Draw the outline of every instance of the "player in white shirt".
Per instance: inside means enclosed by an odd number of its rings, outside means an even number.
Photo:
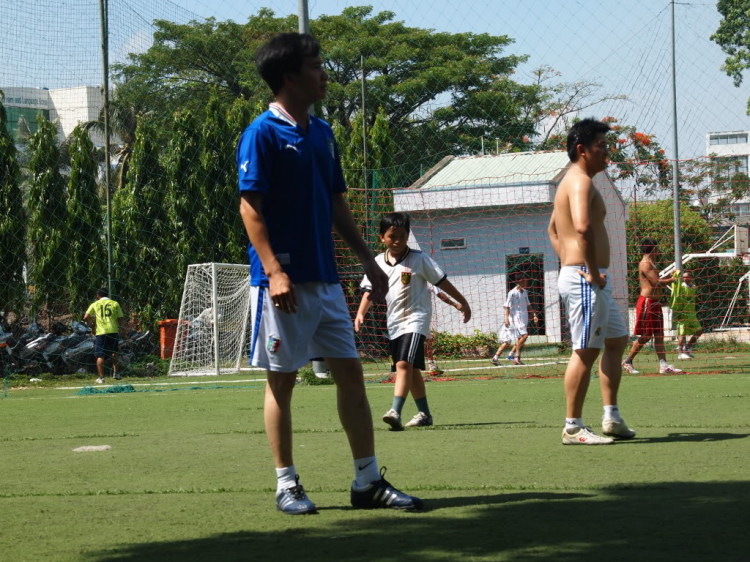
[[[429,284],[434,285],[458,301],[465,323],[471,318],[471,309],[463,295],[451,284],[443,270],[426,254],[408,247],[407,242],[410,231],[410,219],[407,213],[390,213],[383,216],[380,222],[380,238],[387,250],[374,259],[388,277],[387,310],[387,324],[392,360],[396,373],[396,380],[392,408],[383,416],[383,420],[394,430],[402,430],[401,412],[410,390],[418,408],[418,412],[405,427],[428,426],[433,424],[427,401],[425,388],[421,373],[424,368],[424,342],[429,333],[432,311]],[[372,287],[370,280],[365,275],[360,286],[364,292],[355,321],[355,331],[359,332],[371,303],[370,294]]]
[[[505,313],[505,320],[499,334],[499,340],[501,344],[491,361],[493,365],[499,365],[499,357],[512,340],[517,340],[515,345],[508,356],[508,360],[512,361],[514,365],[523,365],[521,358],[521,352],[528,335],[527,324],[530,304],[527,287],[527,279],[519,272],[516,277],[516,286],[508,294],[504,305]],[[536,312],[531,310],[536,326],[539,320]]]

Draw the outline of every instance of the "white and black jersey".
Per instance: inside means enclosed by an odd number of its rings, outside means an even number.
[[[517,286],[508,292],[504,307],[509,308],[509,317],[511,325],[517,328],[523,327],[525,329],[528,323],[528,310],[530,303],[527,290],[523,290]]]
[[[430,256],[420,251],[407,248],[405,254],[395,263],[384,253],[378,255],[375,260],[378,265],[387,275],[389,287],[386,297],[387,311],[387,325],[389,338],[393,340],[407,333],[417,333],[428,336],[432,313],[431,291],[428,284],[436,285],[446,277],[445,273]],[[360,286],[365,292],[372,289],[370,280],[365,275]]]

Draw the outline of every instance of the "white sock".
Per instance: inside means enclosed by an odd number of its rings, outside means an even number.
[[[583,426],[582,418],[566,418],[565,423],[565,429],[568,430],[576,428],[582,428]]]
[[[668,365],[666,360],[659,360],[660,369],[661,368],[666,368]]]
[[[295,486],[297,473],[294,465],[282,468],[276,468],[277,480],[277,493],[281,491]]]
[[[380,479],[379,469],[376,457],[372,456],[354,460],[354,468],[355,474],[354,487],[359,489],[367,487],[371,483]]]
[[[622,422],[622,419],[620,415],[618,405],[604,405],[604,420],[610,419],[616,422]]]

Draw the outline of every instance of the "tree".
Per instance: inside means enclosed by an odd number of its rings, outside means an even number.
[[[111,97],[109,107],[109,116],[110,136],[118,140],[111,157],[111,162],[115,164],[114,182],[110,189],[119,189],[124,185],[135,142],[136,131],[139,117],[147,112],[140,105],[121,93],[124,89],[114,91]],[[105,131],[104,122],[104,107],[96,120],[83,123],[82,127],[88,131],[95,131],[103,135]],[[103,162],[103,149],[100,153]]]
[[[737,88],[742,84],[744,71],[750,67],[750,0],[718,0],[717,9],[723,18],[720,23],[718,28],[710,39],[718,44],[727,55],[724,63],[721,68],[732,78]],[[749,99],[747,111],[750,116],[750,101]]]
[[[607,135],[610,164],[608,172],[620,190],[631,197],[640,194],[652,196],[671,188],[672,173],[670,164],[666,158],[664,149],[662,149],[654,135],[640,132],[632,125],[621,125],[615,117],[607,116],[601,120],[610,125],[612,130]],[[564,132],[550,135],[546,141],[546,149],[566,150],[567,137],[569,129]],[[571,125],[578,121],[578,118],[572,120]]]
[[[113,243],[117,282],[117,292],[139,315],[143,325],[150,325],[164,313],[162,288],[165,264],[172,259],[172,240],[167,227],[167,214],[164,206],[163,171],[159,161],[159,149],[153,125],[146,117],[141,117],[138,122],[134,147],[125,186],[116,192],[113,203]]]
[[[668,200],[648,203],[631,203],[628,222],[626,223],[628,278],[630,301],[634,303],[640,292],[638,277],[638,264],[642,256],[640,245],[642,238],[652,237],[658,243],[660,268],[664,268],[674,261],[674,235],[673,202]],[[712,229],[700,215],[683,202],[680,211],[680,227],[682,235],[682,254],[706,252],[712,244]],[[706,266],[704,262],[700,267]]]
[[[29,214],[28,230],[31,264],[31,280],[34,287],[34,306],[46,304],[49,315],[52,316],[51,301],[53,296],[59,298],[66,293],[68,267],[69,263],[66,224],[66,195],[65,184],[59,170],[59,150],[56,142],[57,128],[40,113],[37,117],[38,130],[31,139],[30,146],[32,154],[29,164],[31,176],[28,202]]]
[[[562,74],[547,65],[543,65],[532,72],[534,78],[533,85],[538,88],[538,96],[528,105],[523,108],[524,119],[533,122],[538,135],[532,140],[522,139],[536,150],[547,150],[553,147],[554,141],[548,147],[549,137],[563,130],[567,132],[575,121],[576,116],[589,109],[606,101],[623,100],[627,97],[623,95],[600,95],[601,84],[592,81],[584,80],[572,83],[555,81]]]
[[[446,154],[479,152],[482,136],[521,146],[523,137],[534,133],[534,123],[523,115],[523,108],[533,104],[540,92],[537,86],[520,84],[510,78],[526,57],[502,54],[513,42],[509,36],[467,33],[443,33],[408,26],[396,20],[393,11],[374,14],[371,6],[346,8],[340,15],[322,16],[311,22],[311,31],[321,42],[326,69],[331,79],[327,98],[321,105],[321,114],[330,122],[350,128],[355,117],[361,113],[361,80],[367,81],[367,106],[383,108],[397,149],[393,160],[399,171],[399,185],[408,185],[419,176],[420,165],[427,169]],[[237,99],[268,102],[272,95],[257,74],[253,60],[254,51],[273,34],[297,29],[297,16],[277,17],[269,9],[262,9],[244,24],[211,20],[183,25],[156,20],[153,45],[146,53],[131,55],[129,64],[118,67],[119,95],[166,122],[176,108],[202,109],[214,95],[222,105]],[[376,114],[368,114],[368,128],[373,126]]]
[[[26,219],[19,182],[20,171],[17,159],[17,152],[13,140],[7,129],[7,113],[3,103],[4,95],[0,91],[0,208],[2,212],[0,216],[0,311],[4,314],[22,305],[24,292],[23,268],[26,258],[25,243]]]
[[[741,167],[740,157],[728,156],[719,156],[712,154],[707,157],[694,159],[681,163],[680,173],[682,192],[686,197],[698,203],[698,210],[705,219],[715,224],[726,218],[732,220],[736,219],[731,210],[733,204],[748,197],[750,193],[750,178],[743,172],[738,171]]]
[[[84,305],[96,288],[105,285],[106,273],[105,263],[106,249],[103,243],[103,220],[101,204],[98,194],[97,174],[99,170],[95,156],[95,148],[86,130],[79,125],[74,129],[69,147],[70,163],[70,176],[68,186],[67,217],[67,230],[70,234],[69,239],[69,254],[70,268],[68,274],[68,285],[70,292],[71,311],[82,313]]]
[[[203,201],[200,195],[202,191],[202,174],[197,164],[200,148],[200,137],[198,120],[191,109],[175,113],[171,138],[167,147],[164,159],[166,197],[165,201],[168,212],[169,228],[174,238],[174,248],[173,259],[168,264],[169,272],[164,275],[165,288],[164,293],[165,308],[175,314],[178,310],[184,280],[188,265],[198,263],[202,244],[202,234],[198,225],[199,214],[203,211]]]
[[[200,150],[197,161],[201,175],[201,191],[200,196],[204,204],[198,219],[199,228],[203,237],[201,256],[203,260],[227,263],[236,263],[244,258],[246,238],[239,211],[237,168],[235,157],[237,141],[242,130],[235,123],[233,131],[229,125],[228,108],[222,105],[218,95],[213,95],[201,115],[200,140]],[[240,116],[233,116],[238,122]]]

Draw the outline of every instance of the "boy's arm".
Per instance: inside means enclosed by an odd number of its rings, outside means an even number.
[[[550,218],[550,222],[548,228],[548,234],[552,247],[556,254],[560,257],[559,244],[559,238],[556,227],[555,220],[554,209]]]
[[[294,286],[279,262],[271,246],[266,225],[261,212],[263,194],[255,191],[245,191],[241,193],[240,212],[250,242],[260,258],[265,273],[269,280],[269,293],[276,307],[281,311],[289,313],[296,312],[297,302]]]
[[[458,310],[461,310],[462,306],[458,303],[449,298],[446,294],[441,291],[441,292],[437,293],[437,298],[449,305],[452,306]]]
[[[528,298],[528,291],[527,293],[526,299],[527,309],[527,314],[529,311],[533,315],[533,319],[535,324],[538,325],[539,319],[537,313],[534,309],[531,308],[531,304]]]
[[[363,293],[363,295],[359,307],[355,320],[354,326],[355,332],[359,332],[360,329],[364,322],[367,313],[369,309],[371,304],[370,295],[370,291],[368,290]]]
[[[445,276],[436,286],[446,293],[458,302],[461,306],[460,310],[463,315],[464,323],[468,322],[471,317],[471,310],[469,304],[463,296],[452,284]]]
[[[600,274],[596,260],[596,243],[594,230],[592,225],[591,206],[594,196],[593,181],[589,178],[580,178],[575,181],[570,190],[569,201],[572,221],[576,232],[576,238],[578,246],[583,253],[588,272],[579,273],[589,284],[604,287],[606,283],[606,277]]]
[[[386,275],[377,264],[371,251],[364,241],[354,221],[348,204],[343,193],[332,193],[333,209],[333,224],[336,231],[356,254],[361,261],[365,274],[371,282],[372,290],[369,299],[379,301],[385,297],[388,287],[388,279]]]
[[[643,273],[653,288],[662,285],[671,285],[675,279],[672,277],[668,277],[663,279],[659,278],[658,271],[656,267],[651,263],[644,269]]]
[[[510,317],[510,308],[507,306],[504,307],[505,313],[505,322],[504,322],[506,327],[509,327],[510,323],[509,321]]]
[[[96,319],[95,314],[87,312],[84,314],[83,321],[93,333],[95,333],[96,327]]]

